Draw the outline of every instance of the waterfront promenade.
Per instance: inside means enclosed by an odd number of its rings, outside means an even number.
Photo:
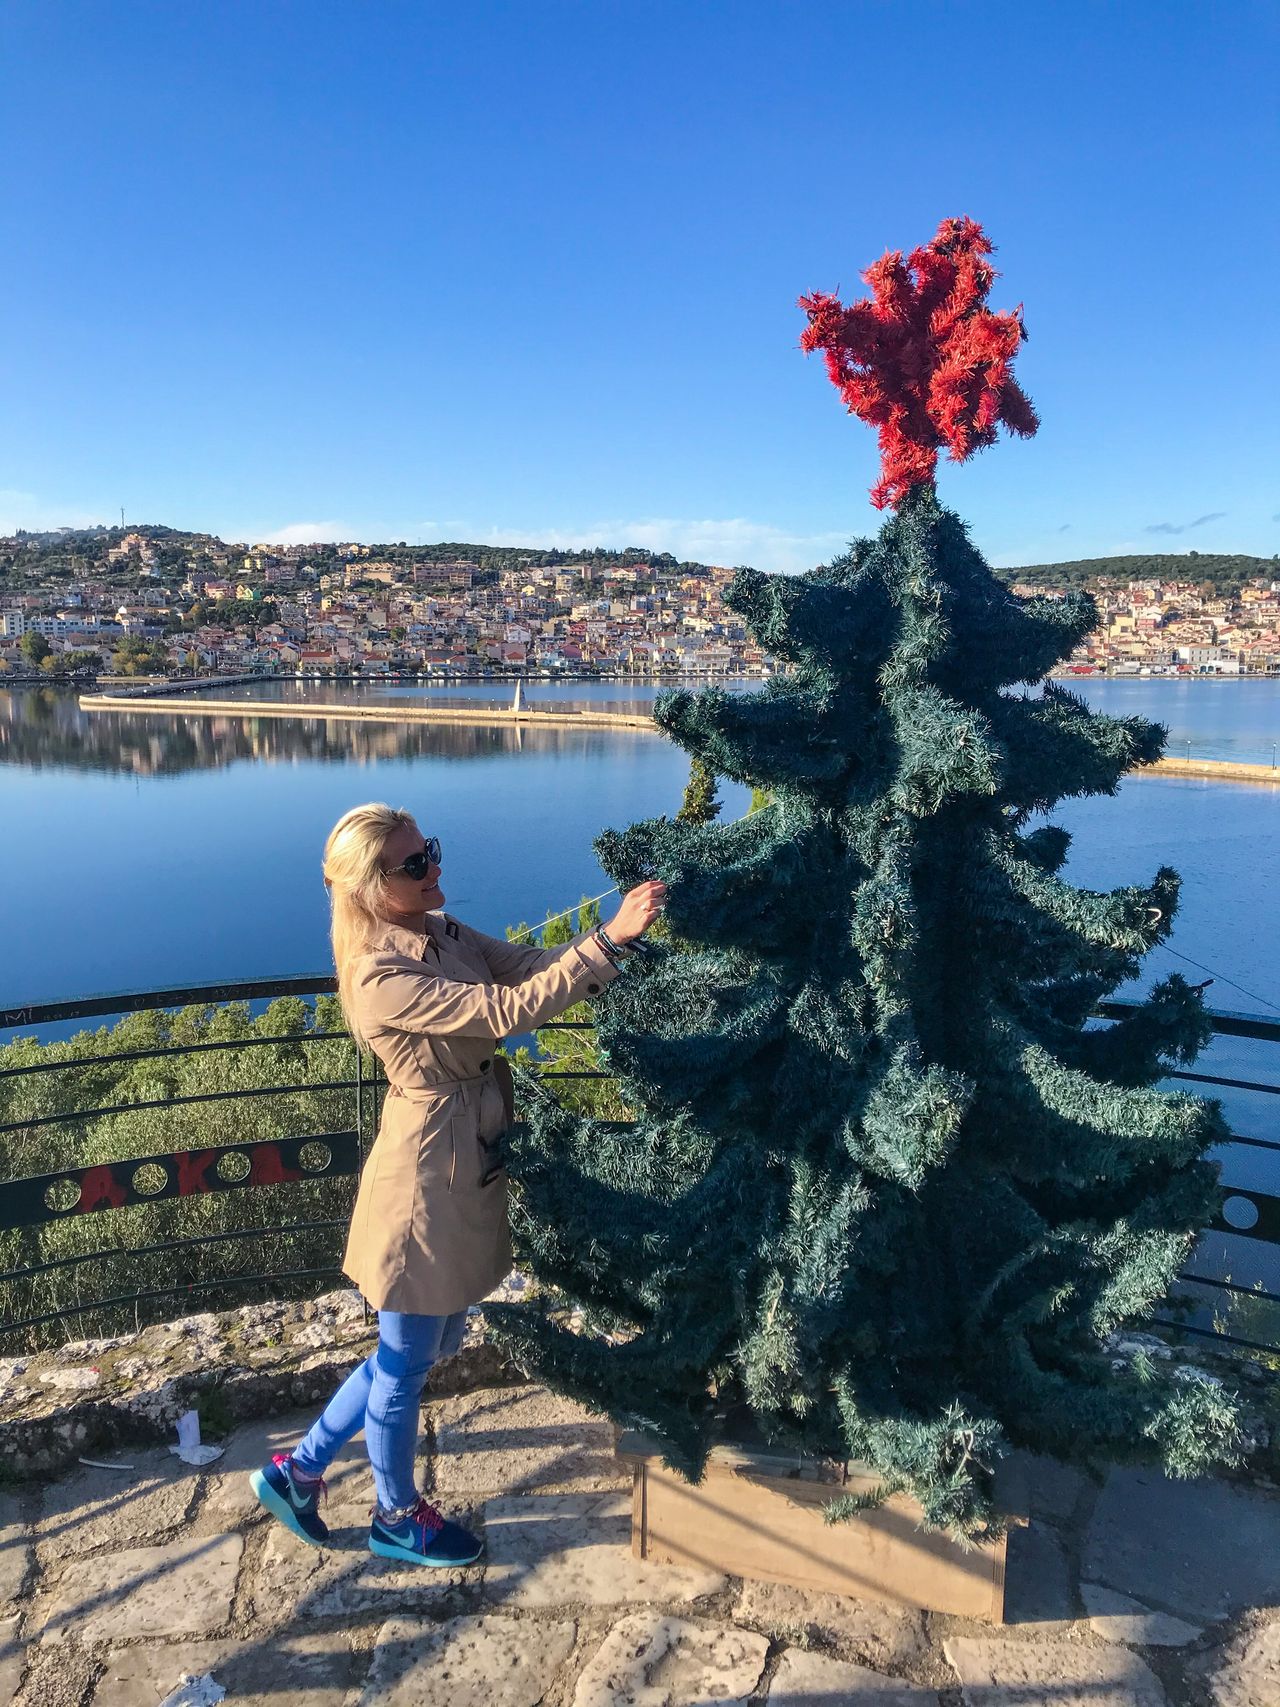
[[[528,706],[479,705],[443,707],[401,702],[363,705],[322,702],[303,704],[275,701],[229,700],[184,693],[165,696],[145,695],[81,694],[79,708],[91,712],[134,712],[205,717],[271,718],[298,721],[346,721],[383,724],[432,724],[500,727],[599,728],[661,733],[651,716],[640,713],[615,713],[591,709],[550,711]],[[1277,766],[1180,757],[1164,757],[1140,773],[1280,785],[1280,770]]]
[[[215,717],[267,717],[294,720],[351,721],[370,723],[412,724],[427,723],[462,725],[566,727],[597,727],[658,732],[652,717],[642,714],[623,714],[585,710],[546,711],[523,706],[518,709],[508,706],[442,707],[400,703],[369,706],[331,703],[302,704],[273,701],[220,700],[191,695],[133,697],[97,694],[80,696],[79,706],[86,711],[133,711]]]

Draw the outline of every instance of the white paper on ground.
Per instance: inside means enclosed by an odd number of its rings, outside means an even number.
[[[217,1682],[209,1672],[200,1676],[188,1673],[182,1676],[175,1688],[158,1703],[158,1707],[215,1707],[225,1699],[226,1689]]]
[[[210,1463],[223,1456],[224,1448],[210,1444],[198,1444],[187,1448],[180,1445],[170,1446],[169,1451],[190,1465],[199,1466]]]
[[[177,1419],[178,1444],[169,1448],[170,1452],[189,1464],[199,1466],[212,1462],[223,1455],[223,1448],[207,1444],[201,1444],[199,1415],[195,1410],[189,1410]]]

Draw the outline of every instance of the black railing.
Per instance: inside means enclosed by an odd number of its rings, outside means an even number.
[[[1280,1095],[1280,1082],[1255,1074],[1173,1070],[1167,1079],[1222,1092],[1233,1133],[1218,1155],[1225,1194],[1220,1212],[1202,1235],[1189,1266],[1178,1275],[1177,1301],[1191,1312],[1178,1318],[1158,1318],[1158,1324],[1208,1340],[1272,1354],[1280,1351],[1280,1160],[1263,1159],[1280,1157],[1280,1137],[1241,1132],[1241,1124],[1263,1125],[1276,1134],[1279,1105],[1266,1100]],[[1222,1053],[1221,1039],[1266,1046],[1266,1070],[1274,1076],[1280,1057],[1273,1052],[1280,1043],[1280,1022],[1235,1012],[1210,1011],[1215,1037],[1207,1052],[1211,1056]],[[1122,1019],[1135,1004],[1108,1001],[1099,1005],[1100,1017]],[[1250,1326],[1260,1318],[1266,1333],[1231,1331],[1240,1324]],[[1257,1276],[1248,1282],[1232,1277],[1231,1268]],[[1245,1049],[1246,1065],[1252,1068],[1257,1051]],[[1205,1303],[1205,1293],[1218,1298],[1218,1305]]]
[[[218,1141],[119,1156],[100,1154],[0,1184],[0,1335],[8,1337],[97,1312],[108,1321],[130,1307],[138,1320],[141,1304],[235,1288],[297,1291],[338,1275],[337,1236],[349,1217],[354,1182],[376,1125],[379,1083],[344,1031],[315,1025],[306,1030],[262,1033],[57,1056],[0,1068],[0,1096],[10,1086],[56,1074],[114,1079],[124,1069],[202,1059],[219,1078],[252,1051],[278,1049],[292,1071],[265,1084],[202,1083],[199,1087],[45,1112],[29,1107],[0,1123],[0,1144],[11,1133],[30,1134],[182,1108],[189,1116],[202,1106],[228,1105]],[[333,995],[333,978],[311,977],[200,986],[28,1006],[0,1013],[0,1028],[34,1030],[77,1019],[189,1009],[210,1012],[228,1003]],[[228,1141],[247,1103],[304,1097],[340,1107],[346,1119],[264,1137],[244,1128],[240,1142]],[[184,1232],[128,1245],[77,1237],[82,1216],[164,1203]],[[200,1222],[222,1217],[221,1195],[255,1188],[309,1186],[311,1215],[275,1219],[243,1216],[249,1225],[203,1227]],[[88,1266],[127,1282],[86,1299],[51,1296],[54,1275],[73,1280]],[[204,1274],[196,1254],[235,1246],[271,1260]],[[308,1057],[325,1044],[342,1052],[339,1071],[312,1071]],[[160,1266],[164,1285],[137,1284],[138,1276]],[[299,1123],[277,1114],[262,1122],[270,1128]]]
[[[65,1109],[8,1108],[0,1134],[33,1133],[183,1108],[192,1120],[204,1106],[227,1105],[248,1121],[244,1106],[307,1098],[329,1117],[319,1128],[230,1138],[118,1157],[104,1153],[96,1138],[72,1165],[50,1167],[0,1183],[0,1343],[94,1313],[118,1327],[120,1312],[170,1299],[242,1288],[295,1295],[338,1277],[340,1240],[354,1197],[354,1183],[376,1131],[384,1080],[341,1029],[317,1022],[306,1029],[176,1042],[20,1062],[0,1069],[0,1096],[17,1081],[34,1086],[51,1073],[114,1074],[120,1067],[208,1059],[212,1065],[251,1050],[280,1049],[284,1083],[212,1085]],[[1251,1350],[1280,1351],[1280,1295],[1273,1273],[1280,1262],[1280,1197],[1275,1191],[1280,1165],[1260,1162],[1259,1153],[1280,1154],[1280,1139],[1236,1132],[1221,1156],[1227,1192],[1222,1210],[1179,1279],[1184,1318],[1161,1324]],[[0,1030],[33,1030],[82,1018],[216,1009],[224,1004],[333,996],[333,978],[309,977],[191,987],[0,1010]],[[183,1231],[135,1218],[131,1230],[162,1235],[126,1245],[79,1238],[63,1230],[101,1212],[167,1204]],[[230,1227],[198,1223],[222,1217],[224,1194],[282,1187],[291,1190],[277,1217]],[[1263,1100],[1280,1093],[1280,1085],[1249,1074],[1178,1071],[1168,1077]],[[1268,1046],[1280,1044],[1280,1023],[1232,1013],[1215,1013],[1215,1037]],[[54,1276],[76,1277],[91,1264],[110,1281],[103,1296],[67,1298]],[[200,1265],[231,1246],[251,1252],[249,1265],[204,1274]],[[548,1070],[545,1080],[608,1078],[597,1070]],[[305,1105],[288,1116],[261,1116],[267,1125],[307,1125]],[[1120,1018],[1131,1005],[1113,1001],[1100,1008],[1101,1017]],[[327,1065],[312,1073],[309,1062],[316,1047],[327,1051]],[[295,1194],[311,1213],[289,1218]],[[591,1029],[585,1022],[560,1021],[553,1029]],[[1259,1316],[1267,1317],[1265,1337],[1252,1329]],[[1266,1181],[1246,1177],[1270,1168]]]

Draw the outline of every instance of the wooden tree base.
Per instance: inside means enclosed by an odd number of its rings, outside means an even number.
[[[629,1431],[618,1438],[618,1455],[633,1472],[632,1546],[636,1556],[657,1562],[715,1568],[730,1574],[1004,1623],[1006,1537],[965,1548],[945,1535],[921,1530],[922,1508],[907,1496],[895,1495],[880,1507],[834,1525],[824,1521],[824,1508],[834,1497],[873,1489],[880,1479],[864,1466],[840,1466],[766,1450],[722,1446],[712,1450],[702,1482],[693,1486],[661,1463],[661,1445],[644,1435]],[[1007,1524],[1026,1524],[1025,1499],[1011,1479],[1000,1500]]]

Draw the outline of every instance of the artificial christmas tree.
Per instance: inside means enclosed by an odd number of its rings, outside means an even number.
[[[738,573],[728,599],[763,649],[791,666],[759,695],[671,693],[658,703],[659,724],[711,772],[769,790],[771,806],[735,823],[654,820],[599,839],[601,862],[621,886],[658,875],[670,885],[666,934],[613,985],[599,1011],[600,1040],[637,1120],[627,1127],[578,1118],[541,1095],[511,1153],[518,1249],[543,1284],[540,1306],[489,1309],[493,1330],[531,1372],[663,1440],[667,1461],[696,1479],[718,1430],[747,1414],[767,1440],[872,1466],[883,1494],[905,1488],[931,1525],[974,1536],[991,1524],[993,1466],[1012,1444],[1065,1457],[1150,1458],[1185,1476],[1233,1455],[1236,1429],[1230,1395],[1155,1367],[1113,1368],[1107,1336],[1152,1314],[1219,1198],[1206,1151],[1227,1132],[1216,1103],[1152,1088],[1171,1064],[1191,1062],[1211,1032],[1197,992],[1175,974],[1122,1020],[1102,1026],[1090,1017],[1171,927],[1179,880],[1163,867],[1150,884],[1092,894],[1063,880],[1067,832],[1035,820],[1067,796],[1113,793],[1124,772],[1159,756],[1164,730],[1140,719],[1099,716],[1045,676],[1096,624],[1089,596],[1017,599],[997,581],[931,483],[940,447],[961,461],[1005,426],[1029,435],[1037,419],[1010,374],[1022,321],[988,311],[990,245],[974,222],[956,219],[907,259],[889,254],[866,273],[874,298],[850,307],[813,295],[803,346],[821,350],[849,408],[879,428],[885,467],[873,501],[896,507],[877,537],[806,576]]]

